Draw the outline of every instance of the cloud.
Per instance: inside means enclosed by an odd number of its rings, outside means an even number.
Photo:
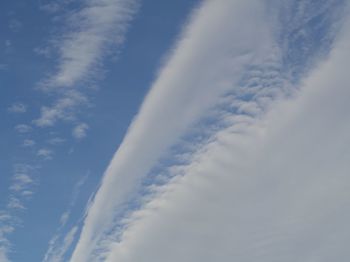
[[[43,149],[39,149],[37,153],[37,156],[41,157],[46,160],[51,160],[53,157],[53,153],[55,153],[51,150],[46,148],[41,148]]]
[[[77,139],[81,139],[85,138],[87,134],[87,129],[88,131],[89,127],[86,123],[81,123],[76,126],[75,127],[72,132],[73,137]]]
[[[56,246],[56,248],[55,249],[52,242],[50,242],[50,246],[53,249],[49,249],[47,253],[44,258],[43,262],[49,261],[50,262],[60,262],[64,261],[64,256],[66,252],[67,252],[75,238],[75,236],[78,230],[78,227],[73,227],[67,234],[60,245]],[[57,243],[54,244],[57,245]]]
[[[112,252],[106,261],[119,261],[123,262],[194,261],[208,262],[215,261],[317,261],[347,261],[350,236],[348,225],[350,214],[348,193],[350,181],[348,174],[350,166],[350,124],[347,113],[350,109],[348,98],[350,94],[348,72],[350,54],[347,48],[350,44],[349,23],[344,26],[344,34],[340,36],[327,60],[318,65],[302,83],[299,90],[293,97],[272,101],[267,113],[258,118],[247,118],[241,122],[235,122],[215,134],[209,143],[198,149],[188,165],[180,167],[184,173],[176,177],[163,187],[159,187],[151,201],[125,221],[122,237],[111,246]],[[237,123],[240,127],[237,131]]]
[[[129,0],[107,0],[99,1],[90,0],[84,1],[82,9],[72,12],[67,19],[67,27],[64,34],[59,39],[59,55],[58,68],[57,72],[48,79],[44,83],[50,86],[72,86],[77,82],[82,80],[96,70],[102,58],[108,53],[111,46],[119,46],[123,41],[125,32],[135,10],[135,1]]]
[[[81,178],[76,184],[73,189],[72,198],[67,209],[63,213],[60,218],[60,224],[57,231],[51,239],[47,250],[44,257],[43,262],[64,261],[64,256],[68,250],[71,246],[76,236],[78,229],[77,225],[73,226],[65,235],[62,232],[70,218],[73,208],[75,205],[82,186],[84,185],[89,175],[89,172]]]
[[[57,100],[50,106],[42,106],[40,117],[33,122],[38,126],[43,127],[53,126],[58,120],[74,120],[79,113],[79,109],[83,106],[88,104],[87,98],[83,93],[84,88],[82,86],[100,76],[104,58],[123,43],[125,33],[132,18],[137,8],[136,0],[104,0],[100,1],[92,0],[83,0],[80,7],[65,15],[64,29],[61,34],[56,36],[53,42],[56,43],[53,49],[58,50],[56,65],[56,70],[40,82],[40,89],[49,92],[53,92],[57,94]],[[50,2],[41,6],[51,12],[55,12],[59,11],[61,4]],[[47,48],[40,48],[46,53]],[[64,0],[62,4],[68,4]]]
[[[7,251],[4,247],[0,247],[0,261],[5,262],[10,262],[10,261],[7,256]]]
[[[24,210],[25,208],[22,202],[17,198],[12,196],[9,201],[7,205],[7,206],[9,209],[20,210]]]
[[[8,237],[16,230],[16,227],[20,225],[20,221],[18,215],[19,212],[25,210],[24,200],[28,199],[34,193],[31,189],[35,182],[31,175],[38,167],[27,164],[15,164],[13,168],[14,168],[14,173],[12,179],[12,183],[9,189],[10,189],[11,193],[8,200],[5,211],[0,211],[0,261],[9,261],[8,256],[12,251],[11,247],[12,247]]]
[[[9,112],[14,113],[25,113],[27,110],[27,106],[21,103],[15,103],[9,107],[8,110]]]
[[[81,93],[73,90],[69,90],[62,96],[64,97],[59,98],[56,102],[52,107],[48,107],[44,106],[41,109],[41,117],[33,121],[37,126],[42,127],[47,127],[54,126],[57,121],[60,120],[70,121],[74,120],[80,106],[87,104],[88,102],[87,98]]]
[[[28,133],[32,131],[32,127],[28,125],[24,124],[19,124],[17,125],[16,125],[14,129],[19,133]]]
[[[76,262],[92,260],[97,261],[104,259],[104,254],[100,254],[95,250],[104,249],[109,237],[105,232],[113,232],[115,218],[122,214],[123,205],[136,192],[143,178],[157,162],[162,155],[185,134],[196,121],[205,116],[209,109],[214,106],[221,96],[230,91],[234,92],[239,87],[240,75],[247,66],[256,63],[262,63],[266,58],[266,54],[274,53],[264,11],[264,4],[260,1],[205,1],[194,13],[189,23],[179,40],[168,61],[161,70],[138,114],[134,120],[106,172],[101,186],[88,212],[81,235],[71,260]]]
[[[21,29],[23,25],[22,22],[21,23],[18,19],[12,18],[9,22],[9,29],[15,33],[18,33]]]
[[[30,139],[25,139],[23,142],[22,146],[25,147],[31,147],[35,146],[36,142],[34,140]]]
[[[14,183],[11,185],[10,189],[13,191],[17,192],[21,191],[26,188],[32,184],[33,184],[33,181],[31,177],[27,174],[22,173],[18,173],[13,176]]]
[[[44,11],[50,14],[53,14],[58,12],[65,8],[68,5],[73,1],[71,0],[57,0],[55,1],[45,1],[41,3],[40,2],[39,8]]]
[[[3,262],[9,262],[10,260],[8,259],[9,247],[9,242],[6,236],[11,233],[13,232],[14,228],[8,224],[12,217],[7,212],[1,211],[0,212],[0,261]]]
[[[54,137],[56,138],[49,139],[48,142],[49,144],[54,145],[58,145],[63,144],[66,140],[62,138],[58,137]]]

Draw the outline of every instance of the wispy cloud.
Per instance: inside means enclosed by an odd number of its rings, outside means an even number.
[[[0,261],[5,262],[9,262],[8,255],[10,247],[10,244],[7,238],[7,235],[12,233],[14,230],[14,228],[9,222],[12,218],[10,214],[6,212],[2,211],[0,211]]]
[[[70,202],[68,207],[61,216],[60,220],[60,224],[57,231],[51,239],[47,250],[44,257],[43,262],[50,262],[55,261],[59,262],[64,261],[64,257],[66,253],[71,246],[75,238],[78,231],[78,225],[73,226],[64,236],[62,231],[66,227],[67,223],[70,218],[72,210],[75,205],[82,186],[83,186],[88,178],[89,174],[88,173],[80,179],[76,184],[73,190],[71,202]]]
[[[46,78],[41,81],[40,88],[45,91],[57,93],[57,100],[50,106],[43,106],[41,110],[41,116],[34,121],[39,127],[53,126],[58,120],[73,120],[79,113],[79,108],[87,104],[88,100],[81,90],[83,85],[89,85],[88,82],[93,80],[98,77],[103,67],[103,61],[107,54],[116,53],[117,48],[123,43],[125,33],[134,13],[137,8],[137,0],[106,0],[100,1],[90,0],[86,0],[81,2],[80,8],[67,14],[64,29],[61,35],[56,35],[54,42],[58,46],[54,46],[58,52],[56,71]],[[46,8],[56,13],[58,6],[53,3],[47,3]]]
[[[32,127],[26,124],[20,124],[16,125],[14,129],[19,133],[28,133],[32,131]]]
[[[48,252],[45,256],[43,261],[46,262],[60,262],[64,261],[64,256],[65,254],[71,246],[75,238],[78,231],[78,227],[76,226],[75,226],[67,233],[62,241],[62,243],[58,244],[57,241],[59,239],[52,239],[49,244],[50,246]]]
[[[23,142],[22,146],[25,147],[31,147],[35,146],[36,142],[34,140],[30,139],[25,139]]]
[[[12,180],[11,184],[9,188],[10,192],[7,202],[6,206],[6,210],[2,211],[0,209],[0,261],[10,261],[7,256],[13,251],[9,237],[16,229],[17,227],[21,225],[19,214],[23,213],[26,209],[25,205],[27,200],[34,194],[33,187],[35,185],[37,185],[37,181],[35,181],[34,176],[36,172],[39,167],[34,165],[26,164],[15,164],[13,168],[13,173]]]
[[[11,196],[7,205],[8,210],[9,209],[16,210],[24,210],[25,208],[21,200],[20,201],[17,197]]]
[[[33,184],[33,180],[32,179],[28,174],[24,173],[18,173],[13,176],[14,183],[11,185],[10,189],[16,192],[17,192],[21,191],[25,189],[29,186]]]
[[[9,108],[8,106],[8,111],[12,113],[25,113],[27,110],[27,106],[25,104],[21,103],[16,103],[12,104]]]
[[[183,33],[165,66],[161,69],[159,74],[144,102],[139,113],[133,122],[107,170],[102,184],[90,208],[78,243],[72,257],[72,261],[103,260],[105,254],[96,254],[93,250],[105,249],[98,244],[109,238],[103,233],[113,231],[114,219],[119,214],[118,209],[136,191],[142,179],[156,163],[164,152],[180,138],[189,127],[206,114],[207,110],[215,104],[221,95],[238,87],[241,74],[245,67],[253,63],[258,63],[266,58],[265,54],[273,52],[269,30],[266,22],[263,3],[259,1],[205,1],[201,7],[193,14],[191,21]]]
[[[77,139],[81,139],[85,138],[87,134],[87,129],[88,131],[89,127],[86,123],[81,123],[76,126],[75,127],[72,132],[73,137]]]
[[[86,105],[88,103],[88,99],[81,93],[73,90],[69,90],[61,97],[56,101],[54,105],[50,107],[44,106],[41,109],[41,117],[33,121],[38,127],[47,127],[55,125],[58,120],[71,121],[76,119],[76,115],[79,111],[79,109],[82,105]]]
[[[45,148],[42,148],[37,151],[37,156],[38,156],[46,160],[51,160],[53,158],[53,154],[54,154],[53,150]]]
[[[66,140],[62,138],[58,137],[56,137],[49,139],[48,142],[50,145],[54,145],[55,146],[63,144],[65,141],[66,143]]]
[[[106,0],[100,1],[88,0],[83,3],[82,8],[70,14],[66,22],[67,26],[65,32],[59,39],[59,52],[58,71],[44,82],[45,87],[50,86],[72,86],[78,81],[84,80],[93,72],[95,72],[101,61],[109,51],[110,46],[114,47],[120,45],[123,41],[125,32],[135,10],[136,6],[136,1],[128,0]]]

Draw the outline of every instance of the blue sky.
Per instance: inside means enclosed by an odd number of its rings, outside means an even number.
[[[187,261],[273,261],[345,261],[350,234],[346,222],[350,215],[348,207],[350,125],[348,119],[348,76],[349,52],[347,47],[350,43],[348,2],[341,0],[262,0],[176,0],[57,0],[23,1],[0,2],[0,84],[2,88],[1,102],[0,177],[0,262],[120,261],[124,262]]]

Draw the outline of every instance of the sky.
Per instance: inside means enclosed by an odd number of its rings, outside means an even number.
[[[345,0],[39,0],[0,1],[0,120],[0,262],[175,262],[250,261],[273,262],[306,261],[311,262],[348,261],[350,205],[350,104],[347,100],[350,96],[348,69],[350,65],[350,5]]]

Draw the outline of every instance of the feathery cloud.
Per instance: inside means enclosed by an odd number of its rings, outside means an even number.
[[[27,110],[27,106],[21,103],[16,103],[12,104],[9,108],[8,106],[8,111],[12,113],[25,113]]]
[[[89,128],[89,126],[85,123],[81,123],[74,127],[74,128],[72,132],[73,137],[77,139],[82,139],[86,137],[87,135],[87,131]]]
[[[16,125],[14,129],[19,133],[28,133],[32,131],[32,127],[26,124],[20,124]]]
[[[40,117],[33,122],[38,126],[43,127],[53,126],[57,121],[64,120],[74,120],[79,114],[81,107],[88,104],[88,100],[84,93],[82,86],[93,80],[99,75],[103,66],[103,61],[106,56],[111,53],[112,48],[117,49],[123,42],[125,33],[132,18],[137,9],[137,0],[84,0],[79,8],[69,14],[65,22],[65,28],[62,34],[56,37],[54,42],[57,43],[58,56],[56,70],[49,77],[42,80],[39,86],[42,90],[57,93],[57,100],[50,106],[42,106]],[[53,3],[47,3],[44,7],[54,12],[57,11],[58,6]]]

